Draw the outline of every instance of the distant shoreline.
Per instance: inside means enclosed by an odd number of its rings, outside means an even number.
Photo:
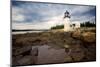
[[[21,31],[49,31],[49,29],[31,29],[19,30],[13,29],[12,32],[14,32],[18,31],[16,32]]]

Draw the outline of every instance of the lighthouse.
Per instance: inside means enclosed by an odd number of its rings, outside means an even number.
[[[65,11],[63,20],[64,24],[64,30],[65,32],[69,32],[71,30],[70,23],[70,18],[71,18],[70,14],[66,9],[66,13]]]

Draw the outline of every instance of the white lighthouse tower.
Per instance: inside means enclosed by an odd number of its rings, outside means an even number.
[[[66,9],[66,13],[65,11],[63,20],[64,24],[64,30],[65,32],[69,32],[71,30],[70,23],[70,14]]]

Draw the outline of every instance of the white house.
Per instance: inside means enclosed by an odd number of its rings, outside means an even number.
[[[79,21],[75,21],[71,23],[71,26],[73,27],[71,27],[73,31],[77,29],[80,29],[80,22]]]

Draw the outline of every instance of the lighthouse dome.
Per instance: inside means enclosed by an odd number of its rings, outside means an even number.
[[[66,12],[64,14],[64,18],[71,18],[70,14],[66,9]]]

